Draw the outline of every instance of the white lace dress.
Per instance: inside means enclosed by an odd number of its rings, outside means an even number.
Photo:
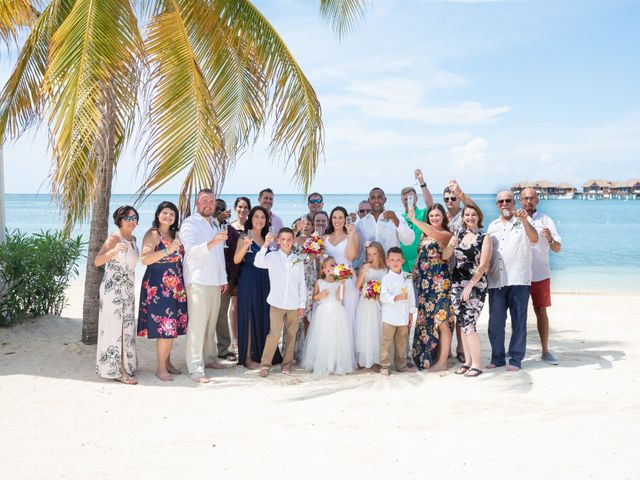
[[[380,304],[378,299],[369,299],[365,298],[361,295],[359,301],[356,317],[356,328],[355,347],[356,359],[359,366],[369,368],[375,364],[379,364],[380,360],[380,346],[382,325]],[[369,268],[364,275],[363,291],[366,287],[366,283],[372,280],[376,280],[380,281],[386,273],[386,269],[379,269]]]
[[[311,371],[315,374],[345,374],[353,371],[356,366],[354,356],[350,326],[346,311],[338,298],[338,282],[327,282],[319,278],[318,283],[320,291],[329,290],[329,295],[316,303],[307,336],[302,364],[305,369]]]
[[[129,241],[120,236],[121,241],[128,246],[127,252],[116,255],[105,264],[105,272],[100,288],[100,297],[97,344],[96,373],[104,378],[118,378],[121,374],[121,366],[129,376],[134,375],[137,368],[135,302],[134,284],[135,268],[139,257],[139,253],[135,241]]]

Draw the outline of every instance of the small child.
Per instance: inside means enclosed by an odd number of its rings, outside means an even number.
[[[390,372],[392,344],[395,348],[395,367],[400,372],[416,371],[413,367],[407,367],[406,357],[409,329],[413,321],[413,316],[416,312],[415,297],[411,278],[409,274],[405,274],[402,270],[404,259],[402,251],[399,247],[392,247],[388,250],[386,263],[390,270],[383,278],[381,282],[381,289],[380,300],[382,307],[382,327],[380,353],[381,374],[387,376]]]
[[[380,362],[380,350],[382,323],[380,301],[376,298],[366,298],[365,294],[368,282],[376,281],[380,282],[386,273],[385,256],[382,246],[378,241],[365,243],[366,262],[361,268],[357,279],[356,286],[362,293],[358,304],[356,316],[356,335],[355,342],[356,360],[360,367],[377,369]]]
[[[340,300],[339,287],[344,281],[339,282],[334,279],[333,273],[336,263],[333,257],[326,257],[321,264],[319,276],[314,287],[313,301],[316,302],[306,341],[302,364],[305,369],[310,370],[315,374],[342,374],[352,372],[355,367],[355,362],[352,342],[351,327],[346,311]]]
[[[271,233],[266,235],[264,244],[255,257],[255,266],[259,268],[268,269],[270,282],[270,291],[266,301],[270,306],[270,330],[265,342],[259,375],[267,378],[284,326],[284,358],[282,364],[282,373],[291,374],[294,357],[295,342],[299,318],[304,315],[306,296],[306,290],[302,258],[296,255],[292,255],[292,248],[294,244],[294,233],[292,229],[284,227],[279,230],[277,238],[278,250],[270,252],[267,256],[267,249],[274,239]]]

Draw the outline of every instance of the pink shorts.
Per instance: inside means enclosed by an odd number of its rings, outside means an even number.
[[[548,278],[540,281],[532,282],[531,285],[530,293],[532,301],[534,307],[551,307],[551,301],[550,278]]]

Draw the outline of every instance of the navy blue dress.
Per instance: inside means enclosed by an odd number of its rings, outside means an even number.
[[[244,258],[238,284],[237,316],[238,328],[238,364],[243,365],[247,362],[247,352],[249,333],[251,334],[251,347],[250,358],[254,361],[260,363],[270,326],[270,307],[267,302],[270,286],[268,270],[255,267],[254,263],[256,253],[261,249],[254,241]],[[277,348],[272,363],[277,364],[282,362],[281,354]]]

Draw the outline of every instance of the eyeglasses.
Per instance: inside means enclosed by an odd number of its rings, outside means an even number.
[[[222,212],[226,210],[226,205],[218,205],[220,206],[216,206],[215,211],[218,212]]]
[[[129,216],[124,216],[123,219],[125,221],[138,221],[139,219],[138,215],[127,215]]]
[[[371,211],[371,209],[359,209],[359,213],[370,213]]]
[[[309,202],[307,203],[312,204],[319,204],[323,202],[323,200],[321,199],[311,199],[307,201]]]
[[[507,203],[512,203],[513,200],[511,199],[501,199],[497,200],[498,205],[499,204],[505,203],[509,204]]]
[[[457,201],[457,197],[455,196],[451,196],[449,197],[444,197],[445,202],[453,202]]]
[[[526,197],[520,197],[522,201],[532,201],[536,199],[536,197],[528,196]]]

